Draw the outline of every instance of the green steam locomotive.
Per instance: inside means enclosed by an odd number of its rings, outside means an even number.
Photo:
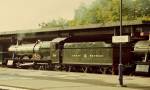
[[[39,41],[35,43],[30,44],[12,45],[8,48],[8,52],[9,51],[12,58],[6,60],[9,62],[13,62],[12,64],[8,64],[8,65],[12,65],[14,67],[27,67],[25,68],[31,67],[37,69],[41,69],[39,68],[44,67],[44,69],[53,70],[59,70],[84,72],[99,73],[106,73],[117,74],[118,69],[119,57],[119,51],[118,47],[113,46],[111,43],[107,43],[103,41],[95,42],[78,42],[70,43],[58,42],[54,40],[50,41]],[[148,69],[149,71],[149,46],[150,42],[148,41],[139,41],[135,44],[134,48],[130,46],[127,45],[122,47],[122,52],[123,50],[122,56],[127,58],[122,58],[124,66],[124,72],[130,72],[140,71],[143,66],[139,66],[139,63],[136,62],[143,62],[144,59],[146,61],[143,63],[146,63],[145,67],[148,67],[147,71]],[[144,43],[149,43],[147,44],[142,44]],[[142,58],[145,57],[145,59]],[[145,46],[142,45],[147,45]]]

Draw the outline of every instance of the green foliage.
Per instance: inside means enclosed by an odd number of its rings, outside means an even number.
[[[94,24],[98,23],[103,24],[105,23],[119,21],[120,7],[120,0],[95,0],[92,4],[88,6],[84,4],[83,4],[76,10],[75,11],[75,15],[73,20],[69,20],[69,21],[66,20],[61,18],[57,20],[53,20],[47,23],[44,23],[40,24],[42,28],[56,27],[73,26],[83,25]],[[140,19],[149,20],[150,16],[150,0],[123,0],[123,20],[136,20]]]
[[[62,18],[58,18],[60,19],[49,21],[51,22],[45,23],[44,22],[38,25],[42,28],[47,28],[56,27],[60,27],[64,28],[62,27],[68,26],[68,21]]]

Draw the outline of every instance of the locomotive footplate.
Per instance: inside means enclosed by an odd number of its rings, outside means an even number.
[[[26,59],[15,59],[9,58],[5,58],[5,59],[7,62],[7,66],[10,67],[26,67],[30,66],[43,65],[49,65],[53,62],[50,60],[40,60]]]
[[[137,62],[136,65],[136,69],[135,70],[136,74],[141,74],[150,75],[150,62]]]

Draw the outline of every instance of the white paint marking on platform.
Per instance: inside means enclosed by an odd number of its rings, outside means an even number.
[[[0,86],[0,90],[6,90],[4,89],[9,90],[28,90],[30,89],[25,89],[12,87],[6,86]]]

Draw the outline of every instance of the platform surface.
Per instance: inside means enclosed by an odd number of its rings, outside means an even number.
[[[110,75],[94,74],[81,73],[65,72],[48,71],[32,70],[15,69],[5,68],[0,68],[0,90],[150,90],[150,77],[129,76],[124,76],[124,85],[128,86],[126,87],[119,87],[118,84],[118,76],[114,75]]]

